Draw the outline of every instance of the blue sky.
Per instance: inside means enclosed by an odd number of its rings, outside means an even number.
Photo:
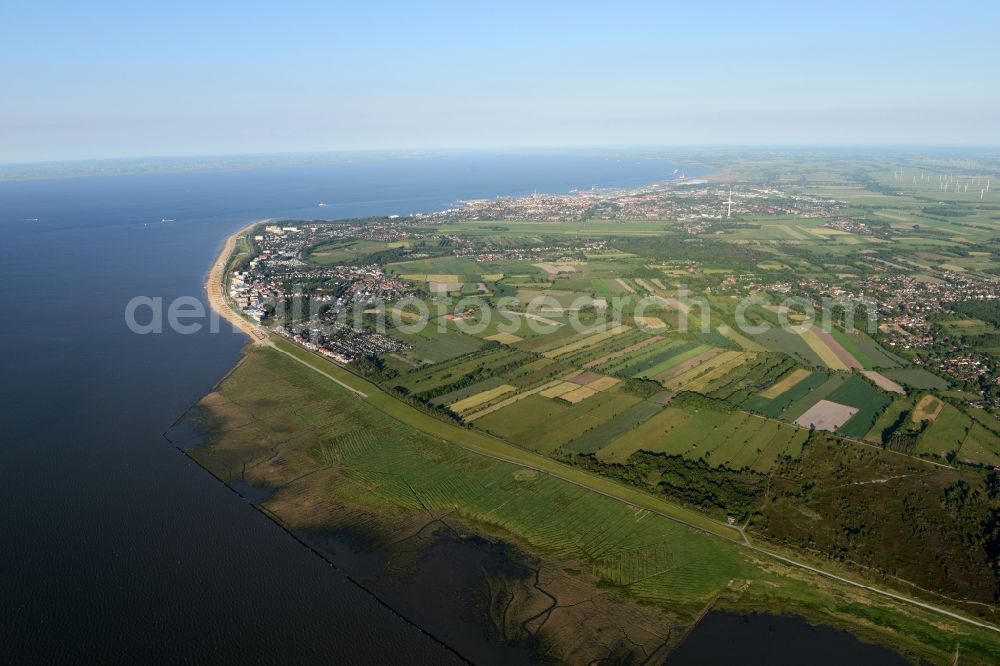
[[[995,30],[1000,23],[1000,2],[809,3],[805,2],[569,3],[368,3],[300,2],[130,3],[0,0],[0,162],[123,156],[221,154],[343,149],[799,143],[838,144],[1000,144],[1000,91]]]

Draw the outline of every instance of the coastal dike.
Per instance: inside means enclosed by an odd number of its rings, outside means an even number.
[[[209,306],[224,319],[249,336],[253,344],[265,344],[267,340],[266,333],[240,315],[233,307],[225,292],[225,274],[226,268],[231,258],[238,239],[242,236],[249,233],[254,227],[272,220],[263,219],[251,223],[227,237],[206,278],[205,287]]]

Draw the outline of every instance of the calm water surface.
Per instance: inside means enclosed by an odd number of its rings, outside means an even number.
[[[750,666],[799,666],[806,664],[813,666],[904,666],[910,662],[888,648],[860,642],[849,633],[826,626],[811,626],[800,617],[765,614],[742,615],[724,612],[709,612],[671,656],[671,666],[697,666],[707,664],[740,664]]]

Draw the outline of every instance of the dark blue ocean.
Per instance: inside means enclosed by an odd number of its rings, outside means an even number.
[[[162,434],[236,362],[245,339],[234,332],[135,336],[125,327],[125,304],[137,294],[170,300],[183,295],[202,297],[204,276],[225,237],[248,222],[262,217],[335,218],[436,210],[462,199],[601,186],[630,186],[671,177],[676,166],[666,161],[593,157],[452,154],[418,159],[377,159],[351,163],[0,182],[0,447],[0,644],[4,658],[23,663],[125,660],[135,663],[192,661],[291,662],[295,661],[445,663],[456,658],[449,651],[383,607],[171,446]]]

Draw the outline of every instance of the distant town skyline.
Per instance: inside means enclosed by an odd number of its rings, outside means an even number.
[[[1000,5],[969,1],[952,9],[928,1],[872,5],[847,1],[819,8],[789,2],[691,4],[629,3],[624,5],[507,3],[490,9],[459,4],[357,6],[322,3],[174,3],[160,7],[120,3],[37,2],[7,5],[0,23],[0,59],[4,72],[5,102],[0,108],[0,163],[125,157],[383,149],[519,148],[570,146],[758,144],[1000,145],[1000,83],[993,63]]]

